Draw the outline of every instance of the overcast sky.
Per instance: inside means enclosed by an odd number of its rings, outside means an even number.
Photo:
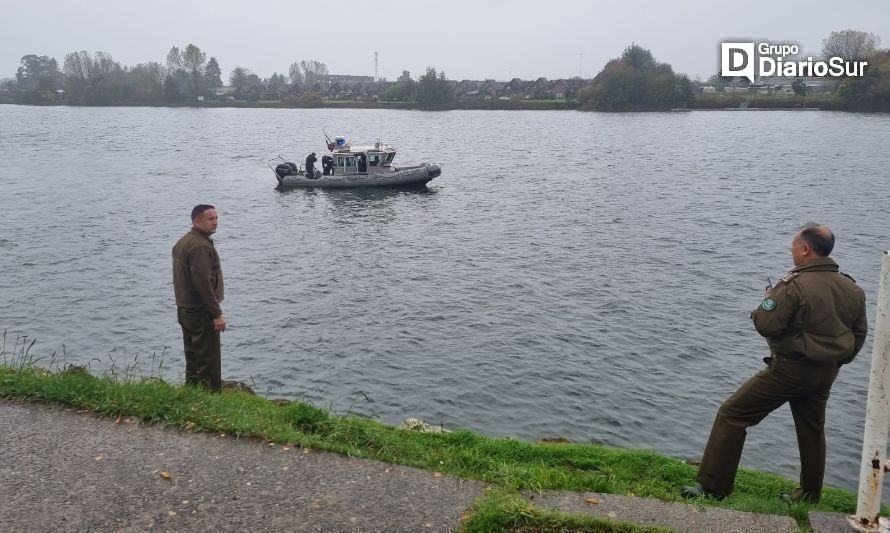
[[[374,51],[379,52],[379,75],[394,80],[406,69],[416,78],[428,65],[445,71],[449,79],[561,78],[575,76],[591,77],[633,41],[651,50],[658,61],[670,63],[676,71],[706,79],[718,69],[720,40],[741,37],[799,42],[805,51],[819,54],[823,41],[831,32],[850,28],[878,34],[884,48],[890,47],[890,0],[815,0],[805,1],[755,0],[743,3],[718,0],[659,1],[655,0],[561,1],[454,0],[444,1],[398,0],[300,2],[293,0],[219,0],[199,3],[186,0],[0,0],[0,78],[13,77],[23,55],[32,54],[54,56],[61,66],[67,53],[83,50],[107,52],[124,65],[164,60],[169,48],[194,43],[219,62],[226,80],[231,69],[241,65],[266,78],[274,72],[286,73],[290,64],[307,58],[322,61],[333,74],[374,75]]]

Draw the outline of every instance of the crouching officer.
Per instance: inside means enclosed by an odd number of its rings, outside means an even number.
[[[826,403],[840,366],[853,360],[862,347],[868,331],[864,294],[852,278],[839,272],[838,265],[829,257],[835,242],[834,234],[825,226],[809,224],[795,234],[790,248],[795,268],[772,289],[768,288],[766,296],[751,315],[757,332],[766,338],[770,349],[767,368],[750,378],[719,407],[699,468],[698,486],[682,488],[685,497],[711,496],[721,499],[733,492],[734,482],[748,428],[757,424],[773,411],[788,402],[794,419],[801,463],[800,486],[791,494],[781,495],[787,501],[818,502],[821,496],[826,452],[824,430]]]

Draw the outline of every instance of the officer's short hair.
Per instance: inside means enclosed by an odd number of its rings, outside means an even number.
[[[194,207],[191,212],[191,220],[193,221],[200,217],[203,212],[210,209],[215,209],[214,205],[204,204],[199,204]]]
[[[833,249],[835,242],[835,237],[832,231],[825,226],[814,223],[807,223],[800,231],[800,236],[817,255],[822,257],[829,256]]]

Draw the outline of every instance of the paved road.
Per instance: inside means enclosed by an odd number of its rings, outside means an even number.
[[[263,531],[348,532],[447,531],[460,526],[460,516],[484,490],[483,484],[410,468],[327,453],[266,444],[256,440],[187,433],[173,429],[110,420],[68,410],[0,401],[0,531]]]

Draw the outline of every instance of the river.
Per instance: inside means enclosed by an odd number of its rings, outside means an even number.
[[[294,398],[395,423],[409,416],[493,435],[533,440],[552,437],[653,450],[682,458],[700,456],[717,407],[743,380],[761,368],[767,345],[750,326],[749,313],[759,302],[768,277],[775,281],[792,266],[788,247],[795,228],[809,221],[825,223],[837,232],[836,260],[865,288],[872,325],[882,250],[890,248],[886,210],[890,196],[890,116],[803,111],[605,114],[567,111],[450,111],[28,107],[0,105],[0,330],[6,330],[7,352],[21,334],[39,339],[31,353],[56,364],[89,364],[92,371],[158,373],[179,381],[183,364],[170,275],[170,247],[188,229],[191,206],[205,202],[218,206],[221,227],[215,237],[225,274],[228,329],[223,335],[223,377],[247,382],[264,396]],[[300,163],[310,151],[324,153],[322,129],[360,144],[381,138],[400,149],[395,163],[437,162],[444,172],[423,191],[278,191],[266,162],[280,154]],[[827,483],[854,489],[858,476],[872,336],[858,359],[842,371],[829,402]],[[798,470],[796,440],[786,406],[750,431],[742,464],[794,477]]]

